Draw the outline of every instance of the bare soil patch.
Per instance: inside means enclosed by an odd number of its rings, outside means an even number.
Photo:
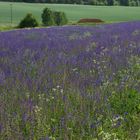
[[[92,19],[85,18],[81,19],[77,22],[80,23],[104,23],[104,21],[100,19]]]

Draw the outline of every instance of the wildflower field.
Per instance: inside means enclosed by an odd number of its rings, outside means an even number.
[[[77,26],[70,26],[33,29],[27,29],[3,32],[0,32],[0,140],[140,140],[140,21],[131,22],[102,25],[98,25],[93,27]]]

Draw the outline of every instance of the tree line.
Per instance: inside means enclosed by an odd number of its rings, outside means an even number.
[[[115,5],[128,6],[140,6],[140,0],[0,0],[1,1],[9,1],[18,2],[22,2],[37,3],[51,3],[66,4],[78,4],[93,5],[104,5],[111,6]]]
[[[46,7],[43,11],[41,15],[42,21],[42,25],[45,26],[51,26],[56,25],[54,26],[59,26],[67,24],[68,20],[65,13],[63,12],[57,11],[53,11]],[[18,26],[20,28],[31,27],[35,27],[39,26],[39,22],[37,20],[32,14],[33,13],[28,13],[20,22]]]

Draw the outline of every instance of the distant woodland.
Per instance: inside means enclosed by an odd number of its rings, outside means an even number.
[[[51,3],[66,4],[77,4],[92,5],[104,5],[111,6],[115,5],[128,6],[140,6],[140,0],[0,0],[1,1],[5,1],[18,2],[22,2],[37,3]]]

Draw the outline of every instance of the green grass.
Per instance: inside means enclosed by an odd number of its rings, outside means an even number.
[[[43,8],[48,7],[52,9],[53,10],[64,11],[66,14],[69,20],[69,22],[73,22],[77,21],[81,18],[98,18],[103,20],[107,22],[116,22],[127,21],[140,20],[140,16],[139,15],[140,11],[140,7],[130,7],[112,6],[111,7],[105,6],[94,6],[76,5],[52,4],[38,4],[20,3],[12,3],[13,11],[13,24],[18,24],[23,17],[28,13],[33,13],[33,14],[41,23],[41,15]],[[10,6],[10,2],[0,2],[0,24],[4,25],[7,24],[7,25],[10,24],[11,20],[10,11],[11,13]]]

